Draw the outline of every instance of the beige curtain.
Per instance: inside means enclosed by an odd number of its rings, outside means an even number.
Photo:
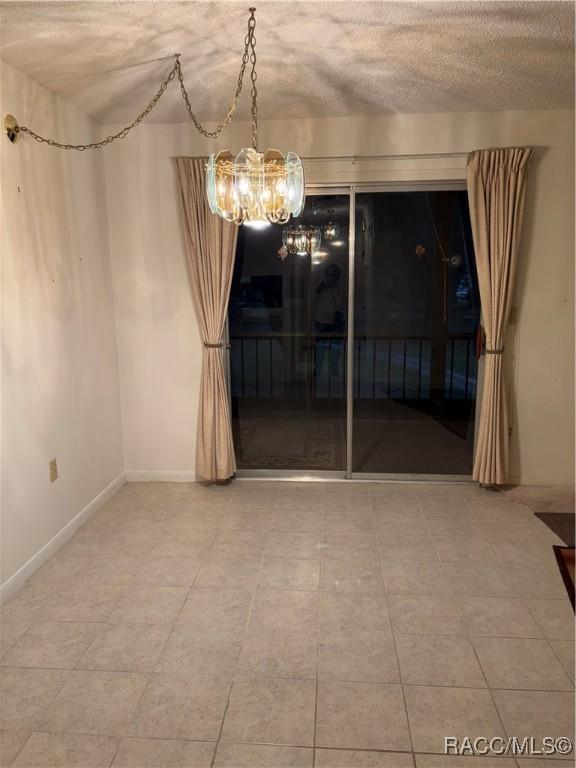
[[[509,448],[509,420],[503,373],[504,338],[511,307],[518,261],[524,204],[527,167],[533,150],[524,148],[508,148],[476,151],[470,154],[467,167],[467,182],[471,220],[484,328],[486,337],[486,352],[478,434],[472,477],[484,485],[504,485],[508,478]]]
[[[236,471],[224,356],[223,334],[233,270],[237,233],[237,227],[210,212],[205,191],[205,158],[177,158],[177,162],[184,210],[188,261],[194,300],[204,346],[201,380],[196,457],[196,476],[198,480],[219,481],[229,479]]]

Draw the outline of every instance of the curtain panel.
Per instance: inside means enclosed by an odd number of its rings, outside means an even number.
[[[504,338],[512,303],[519,256],[519,248],[524,208],[527,167],[533,152],[530,148],[507,148],[475,151],[470,154],[467,165],[467,184],[483,323],[486,339],[484,378],[480,409],[479,428],[473,470],[473,479],[484,485],[504,485],[508,479],[509,453],[509,419],[503,369]]]
[[[196,479],[207,481],[223,481],[233,476],[236,469],[224,356],[223,335],[234,265],[237,231],[236,226],[211,213],[207,201],[205,185],[205,158],[176,158],[184,212],[187,258],[194,302],[204,347],[200,391],[196,456]]]

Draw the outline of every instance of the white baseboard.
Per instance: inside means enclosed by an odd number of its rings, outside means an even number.
[[[195,482],[195,472],[192,470],[127,470],[125,473],[125,478],[127,482]]]
[[[54,554],[69,540],[79,527],[111,497],[116,493],[126,480],[124,471],[122,472],[95,497],[34,555],[0,586],[0,604],[12,594],[48,559]]]

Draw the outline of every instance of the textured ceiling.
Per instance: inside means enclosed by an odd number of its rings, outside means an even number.
[[[261,118],[379,114],[390,112],[434,112],[570,108],[573,103],[574,45],[574,6],[572,2],[486,2],[482,0],[418,2],[276,2],[260,0],[257,4],[258,81]],[[244,41],[248,2],[172,2],[168,0],[121,2],[0,2],[0,57],[55,92],[60,94],[103,123],[126,123],[141,110],[171,66],[170,54],[180,52],[192,105],[202,120],[223,118],[234,90]],[[161,122],[184,122],[186,117],[176,82],[172,84],[149,120]],[[248,84],[241,98],[240,116],[248,117]]]

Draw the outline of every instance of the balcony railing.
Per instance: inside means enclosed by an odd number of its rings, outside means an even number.
[[[292,395],[298,390],[309,388],[309,392],[315,399],[343,399],[346,395],[346,336],[326,333],[271,333],[232,335],[230,341],[232,396],[239,398],[278,398]],[[431,395],[433,369],[432,350],[431,336],[408,336],[381,335],[354,339],[354,397],[363,399],[427,400]],[[444,351],[443,398],[451,400],[468,400],[476,397],[477,369],[475,335],[470,333],[448,334]]]

